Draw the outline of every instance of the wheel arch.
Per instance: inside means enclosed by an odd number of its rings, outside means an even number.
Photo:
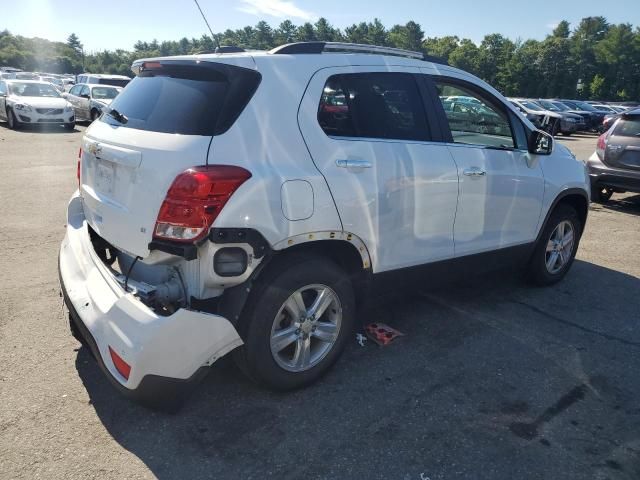
[[[362,240],[357,236],[348,232],[315,232],[291,237],[282,241],[275,245],[270,263],[277,263],[291,255],[302,256],[310,256],[328,258],[335,263],[348,274],[354,288],[354,292],[358,305],[362,302],[368,291],[371,282],[372,266],[368,249]]]
[[[245,307],[250,293],[263,277],[274,270],[285,268],[293,258],[328,258],[346,271],[352,284],[357,306],[361,305],[369,294],[372,282],[371,261],[368,250],[360,238],[347,232],[331,231],[322,231],[303,234],[290,237],[279,242],[272,247],[249,279],[245,283],[226,289],[214,313],[219,313],[236,325],[239,318]]]
[[[589,196],[586,190],[579,188],[568,188],[559,193],[552,203],[546,214],[545,218],[540,227],[538,233],[538,239],[544,230],[551,215],[558,205],[563,204],[567,204],[575,209],[581,222],[582,231],[584,228],[588,216]]]

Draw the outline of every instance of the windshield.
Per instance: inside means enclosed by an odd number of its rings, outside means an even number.
[[[556,112],[561,110],[558,105],[554,102],[549,101],[545,100],[539,100],[538,103],[544,108],[548,110]]]
[[[64,85],[63,84],[62,81],[56,78],[50,77],[45,77],[41,80],[60,86]]]
[[[592,112],[597,111],[594,107],[589,104],[583,102],[575,101],[574,103],[577,105],[580,110],[584,110]]]
[[[14,78],[16,79],[23,80],[37,80],[38,76],[34,74],[28,73],[16,73]]]
[[[92,90],[92,97],[95,99],[114,99],[118,95],[118,91],[116,88],[106,87],[94,87]]]
[[[542,111],[542,108],[534,103],[532,102],[521,102],[521,103],[525,108],[536,111]]]
[[[58,92],[53,85],[46,83],[38,83],[14,82],[10,84],[10,89],[11,93],[18,96],[33,97],[50,97],[59,98],[60,96]]]
[[[549,102],[552,103],[558,110],[559,111],[569,111],[570,109],[568,106],[563,103],[559,102]]]

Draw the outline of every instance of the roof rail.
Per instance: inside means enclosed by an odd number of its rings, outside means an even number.
[[[273,49],[268,53],[275,54],[317,54],[330,52],[339,53],[357,53],[387,55],[417,59],[446,65],[448,63],[443,59],[423,54],[422,52],[418,52],[390,47],[385,47],[372,45],[338,42],[332,42],[312,41],[310,42],[301,42],[286,44]]]

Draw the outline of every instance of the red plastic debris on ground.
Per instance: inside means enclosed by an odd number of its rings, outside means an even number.
[[[398,337],[404,335],[403,333],[383,323],[372,323],[365,326],[365,332],[368,337],[377,344],[381,346],[386,346]]]

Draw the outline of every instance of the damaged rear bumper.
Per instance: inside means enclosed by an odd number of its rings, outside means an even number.
[[[83,211],[82,199],[76,194],[69,203],[66,235],[61,246],[59,260],[60,283],[74,331],[86,344],[111,382],[124,394],[148,406],[164,408],[175,408],[205,374],[212,363],[242,343],[238,333],[228,320],[221,316],[181,308],[169,316],[159,316],[131,294],[124,291],[112,273],[98,257],[91,243]],[[127,379],[116,369],[110,348],[131,367]]]

